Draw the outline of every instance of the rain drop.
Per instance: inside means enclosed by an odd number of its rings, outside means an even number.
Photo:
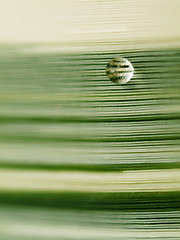
[[[133,75],[134,69],[131,63],[127,59],[118,57],[116,57],[110,61],[107,65],[106,70],[107,77],[114,83],[120,85],[118,84],[123,84],[127,83],[131,79]]]

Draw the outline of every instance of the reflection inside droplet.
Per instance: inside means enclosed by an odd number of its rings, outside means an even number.
[[[113,59],[107,64],[106,71],[107,77],[113,82],[116,84],[124,84],[128,82],[133,76],[134,69],[132,65],[128,60],[124,58],[117,57]]]

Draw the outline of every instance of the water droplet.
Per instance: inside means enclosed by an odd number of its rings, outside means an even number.
[[[127,59],[118,57],[116,57],[110,61],[107,65],[106,70],[107,77],[113,82],[116,84],[123,84],[127,83],[131,79],[133,75],[134,69],[131,63]]]

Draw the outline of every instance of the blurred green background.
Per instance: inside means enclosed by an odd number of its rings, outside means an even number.
[[[180,239],[180,146],[180,54],[178,0],[152,1],[131,0],[125,1],[62,1],[31,1],[10,0],[1,3],[0,70],[0,239],[36,240],[47,239],[120,239],[125,240],[144,239]],[[107,62],[116,56],[124,57],[131,61],[135,70],[134,76],[128,84],[116,86],[107,79],[105,71]]]

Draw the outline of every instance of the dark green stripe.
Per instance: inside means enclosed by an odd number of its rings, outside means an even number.
[[[154,192],[144,193],[146,192],[132,193],[134,192],[128,193],[124,192],[120,193],[65,193],[38,192],[31,192],[27,193],[21,192],[0,192],[0,204],[26,206],[35,206],[40,207],[68,209],[91,210],[100,210],[123,211],[127,210],[136,211],[148,211],[155,210],[159,211],[180,210],[180,192]]]

